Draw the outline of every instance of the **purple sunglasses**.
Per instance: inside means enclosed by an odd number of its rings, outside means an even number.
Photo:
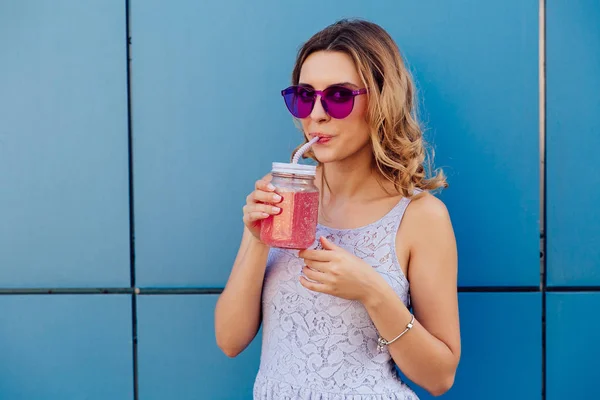
[[[325,112],[333,118],[338,119],[342,119],[348,116],[352,112],[354,104],[354,100],[357,95],[365,94],[368,90],[366,88],[354,90],[341,85],[332,85],[323,90],[316,90],[307,86],[295,85],[282,90],[281,94],[284,98],[287,108],[294,117],[302,119],[307,117],[311,114],[315,104],[317,96],[321,96],[321,103]]]

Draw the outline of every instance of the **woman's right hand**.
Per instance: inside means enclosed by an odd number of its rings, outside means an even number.
[[[243,208],[243,221],[254,237],[260,240],[260,233],[261,221],[272,215],[276,215],[280,213],[281,209],[275,205],[283,200],[275,191],[275,187],[270,184],[271,177],[270,174],[255,183],[255,190],[246,197],[246,204]]]

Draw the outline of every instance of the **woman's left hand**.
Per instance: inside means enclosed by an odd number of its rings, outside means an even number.
[[[299,277],[301,284],[306,288],[313,291],[329,294],[341,298],[363,302],[381,283],[382,278],[369,264],[321,236],[320,241],[324,250],[303,250],[299,252],[299,257],[304,259],[306,265],[302,269],[302,273],[315,283],[308,280],[303,276]]]

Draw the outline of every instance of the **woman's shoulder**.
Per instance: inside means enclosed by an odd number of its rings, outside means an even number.
[[[415,266],[424,264],[415,261],[414,255],[419,254],[421,260],[423,255],[431,255],[436,253],[450,255],[455,253],[456,241],[448,209],[443,201],[429,192],[423,192],[411,200],[399,228],[396,240],[397,251],[399,255],[403,255],[404,259],[413,259],[410,267],[414,270]]]
[[[445,236],[452,231],[452,225],[448,208],[442,200],[427,191],[423,191],[412,199],[408,205],[404,214],[402,223],[399,228],[401,239],[405,244],[411,243],[414,244],[421,242],[429,241],[436,237]]]
[[[409,213],[413,216],[411,217],[421,220],[421,222],[428,221],[430,222],[449,219],[449,212],[444,202],[433,194],[427,191],[421,191],[412,198],[406,212],[407,217]]]

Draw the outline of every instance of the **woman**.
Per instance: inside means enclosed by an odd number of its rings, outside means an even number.
[[[217,344],[231,358],[244,350],[264,323],[261,364],[254,386],[254,399],[370,399],[418,399],[414,392],[397,376],[395,364],[408,378],[434,395],[443,395],[453,384],[461,350],[457,298],[457,251],[452,225],[445,205],[429,191],[447,187],[443,173],[428,174],[422,133],[415,116],[414,87],[394,40],[378,25],[362,20],[342,20],[314,35],[299,51],[292,75],[292,86],[282,92],[289,105],[302,98],[305,108],[288,107],[301,125],[306,142],[316,136],[321,138],[306,154],[318,162],[317,181],[321,196],[316,244],[300,252],[270,248],[260,241],[260,221],[281,211],[277,206],[281,199],[267,177],[257,182],[244,207],[245,232],[229,279],[216,307],[215,318]]]

